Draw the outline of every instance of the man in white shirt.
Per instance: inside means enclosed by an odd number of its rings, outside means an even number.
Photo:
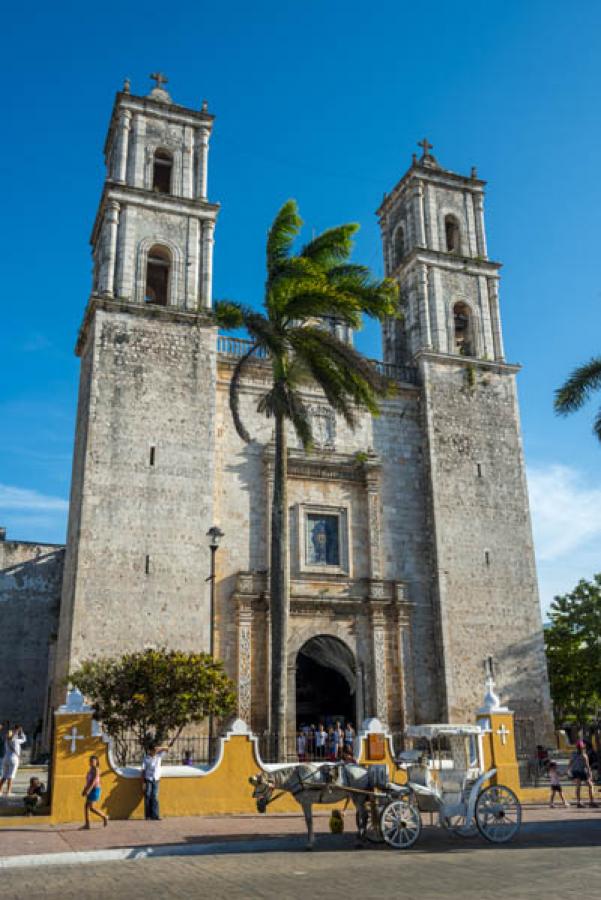
[[[142,766],[142,781],[144,796],[144,803],[145,819],[160,821],[158,793],[161,774],[161,766],[162,758],[167,751],[167,747],[151,745],[143,759]]]

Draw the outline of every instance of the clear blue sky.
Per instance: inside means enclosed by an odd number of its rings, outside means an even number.
[[[575,364],[601,351],[600,180],[601,148],[601,6],[593,3],[527,2],[377,2],[225,2],[46,4],[38,2],[5,12],[3,182],[4,285],[0,326],[0,524],[8,525],[10,538],[64,541],[78,375],[73,348],[90,286],[89,236],[103,180],[102,147],[115,92],[129,75],[134,94],[150,90],[149,71],[165,70],[174,101],[197,108],[205,97],[217,117],[210,155],[209,192],[222,206],[216,235],[215,295],[260,301],[264,237],[275,210],[289,195],[297,198],[308,229],[352,220],[362,224],[355,257],[381,271],[381,254],[374,209],[408,167],[417,140],[427,135],[442,166],[468,174],[472,163],[489,183],[486,208],[490,256],[504,263],[501,299],[507,357],[525,365],[519,382],[526,454],[529,465],[543,601],[601,568],[601,447],[590,434],[593,407],[566,421],[552,414],[552,391]],[[359,345],[375,357],[380,353],[378,332],[373,327],[362,335]]]

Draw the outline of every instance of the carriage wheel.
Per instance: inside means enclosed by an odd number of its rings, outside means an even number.
[[[478,797],[475,808],[475,818],[478,829],[484,838],[494,843],[503,843],[512,839],[518,832],[521,822],[521,806],[514,792],[502,785],[491,785],[483,790]]]
[[[442,822],[444,826],[449,832],[455,836],[464,837],[475,837],[478,833],[478,828],[476,823],[473,819],[468,822],[464,816],[458,815],[443,817]]]
[[[380,815],[381,807],[379,807],[373,802],[367,802],[364,807],[367,818],[365,829],[365,838],[372,843],[380,843],[385,840],[380,829]],[[358,809],[356,815],[358,830],[360,827],[360,814]]]
[[[380,827],[384,840],[392,847],[396,849],[408,849],[416,842],[420,835],[422,826],[419,810],[407,799],[397,799],[390,803],[384,808],[380,820]]]

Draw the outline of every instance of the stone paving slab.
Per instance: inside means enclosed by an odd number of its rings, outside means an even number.
[[[223,852],[222,847],[231,844],[249,843],[269,839],[276,844],[293,838],[295,846],[304,846],[305,824],[301,814],[282,814],[173,818],[167,818],[160,822],[133,820],[111,822],[106,829],[100,824],[87,831],[77,824],[57,826],[37,824],[33,818],[29,826],[11,828],[6,826],[0,830],[0,861],[12,857],[71,853],[84,854],[99,851],[127,851],[132,854],[115,858],[134,858],[136,848],[146,851],[145,856],[157,855],[157,848],[164,848],[164,856],[169,852],[177,853],[204,845],[215,845],[214,852]],[[523,826],[519,840],[541,841],[548,846],[580,845],[584,842],[601,846],[601,809],[555,808],[532,806],[523,809]],[[342,837],[329,835],[329,812],[317,812],[315,816],[316,833],[320,842],[333,840],[354,843],[354,813],[349,810],[345,819],[346,831]],[[423,818],[425,828],[419,846],[448,844],[451,849],[473,844],[473,840],[452,837],[441,829],[429,827],[429,817],[426,813]]]

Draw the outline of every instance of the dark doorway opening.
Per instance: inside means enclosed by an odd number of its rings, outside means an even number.
[[[353,654],[345,644],[333,637],[320,636],[307,642],[298,653],[296,667],[296,721],[297,729],[302,725],[317,725],[322,722],[327,726],[338,720],[342,723],[349,722],[355,724],[356,706],[356,689]]]

